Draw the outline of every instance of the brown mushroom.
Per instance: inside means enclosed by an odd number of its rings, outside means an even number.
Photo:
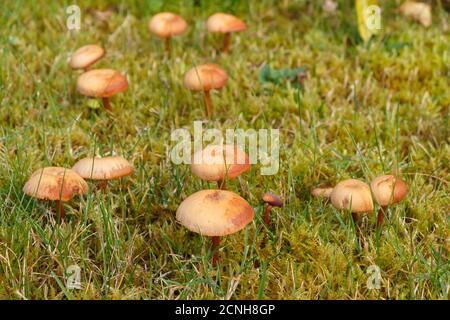
[[[375,178],[371,183],[371,189],[375,200],[380,207],[377,218],[377,224],[378,228],[382,224],[387,207],[391,205],[399,202],[403,200],[406,196],[408,192],[408,188],[404,181],[399,177],[391,175],[383,175]]]
[[[125,76],[116,70],[108,69],[95,69],[86,72],[80,75],[77,81],[77,88],[80,93],[86,96],[93,97],[98,97],[102,98],[104,106],[108,111],[112,112],[112,108],[109,101],[109,97],[124,91],[128,88],[128,82]]]
[[[329,199],[331,195],[333,188],[331,187],[322,187],[318,188],[314,188],[312,191],[312,195],[317,198],[325,198]]]
[[[332,191],[330,197],[332,204],[336,209],[343,210],[350,210],[352,213],[352,217],[355,224],[359,240],[360,240],[361,246],[364,246],[364,238],[362,235],[359,225],[359,216],[360,214],[373,211],[373,202],[369,186],[365,183],[359,180],[353,179],[348,179],[337,184]]]
[[[210,32],[224,33],[224,42],[222,50],[225,53],[229,52],[231,43],[231,33],[243,31],[247,28],[245,23],[241,20],[234,16],[230,14],[222,13],[217,13],[210,16],[206,22],[207,28]]]
[[[184,79],[184,83],[185,87],[191,90],[196,91],[203,91],[205,100],[206,111],[209,118],[212,114],[213,107],[210,94],[210,90],[215,89],[221,89],[226,83],[228,79],[228,76],[224,70],[219,66],[215,64],[205,64],[203,65],[199,65],[192,68],[186,73]]]
[[[250,170],[250,163],[248,155],[236,145],[210,145],[205,148],[194,153],[191,166],[192,173],[201,179],[207,181],[216,181],[219,189],[226,189],[226,179],[233,179]]]
[[[369,186],[365,183],[359,180],[353,179],[349,179],[339,182],[333,189],[330,196],[332,204],[336,208],[340,210],[349,210],[352,212],[355,222],[358,220],[358,215],[362,213],[369,212],[373,211],[373,202]]]
[[[191,195],[182,202],[177,210],[176,215],[177,221],[191,231],[198,233],[204,236],[212,237],[213,265],[216,265],[218,258],[218,248],[221,237],[235,233],[242,229],[254,219],[254,212],[252,206],[244,199],[238,195],[232,192],[223,190],[202,190]]]
[[[82,178],[97,181],[99,181],[101,189],[105,190],[108,180],[116,179],[128,176],[133,173],[133,167],[127,160],[120,156],[112,156],[103,158],[97,157],[93,158],[89,157],[80,160],[73,166],[72,170],[78,173]]]
[[[264,219],[265,224],[268,226],[270,225],[270,212],[273,206],[281,208],[283,207],[283,203],[281,199],[278,195],[268,192],[263,195],[262,199],[266,204],[267,202],[267,206],[265,210]]]
[[[63,202],[69,201],[76,194],[80,195],[85,194],[88,190],[88,184],[77,173],[69,169],[58,167],[45,167],[34,172],[26,183],[23,188],[23,192],[29,196],[37,198],[37,199],[55,201],[58,215],[62,221],[65,217],[65,212]]]
[[[103,48],[97,45],[91,45],[86,45],[76,50],[72,55],[69,64],[73,69],[84,69],[84,71],[88,71],[90,67],[103,57],[105,52]]]
[[[171,48],[171,38],[174,36],[181,35],[187,30],[188,26],[185,20],[181,17],[173,13],[167,12],[162,12],[164,13],[159,13],[153,16],[149,22],[148,26],[150,31],[154,34],[161,38],[165,40],[166,52],[170,52]]]

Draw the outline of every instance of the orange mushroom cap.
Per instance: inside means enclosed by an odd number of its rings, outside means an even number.
[[[150,31],[161,38],[165,38],[174,36],[182,34],[187,30],[188,26],[185,20],[180,16],[173,13],[167,12],[162,12],[164,13],[159,13],[153,16],[149,22],[148,26]]]
[[[86,45],[76,50],[72,55],[69,64],[73,69],[84,69],[92,65],[102,58],[105,52],[103,48],[97,45],[91,45]]]
[[[100,97],[104,98],[113,96],[117,93],[125,91],[128,87],[128,82],[126,77],[119,72],[115,70],[109,69],[95,69],[86,72],[80,75],[77,81],[77,88],[79,92],[86,96],[95,97]]]
[[[210,145],[202,150],[196,152],[193,156],[193,160],[191,166],[192,173],[196,176],[207,181],[218,181],[226,179],[224,178],[232,179],[242,174],[250,169],[250,163],[248,155],[236,145]]]
[[[85,194],[88,190],[88,185],[77,173],[69,169],[58,167],[45,167],[34,172],[26,183],[23,188],[23,192],[28,195],[39,199],[57,201],[55,200],[68,201],[76,194],[80,195]]]
[[[238,32],[246,30],[246,24],[241,20],[234,16],[230,14],[222,13],[215,13],[208,18],[206,23],[207,29],[211,32],[227,33],[234,32]]]
[[[208,91],[212,89],[219,89],[223,87],[226,83],[228,79],[228,75],[226,73],[219,65],[213,64],[205,64],[203,65],[199,65],[192,68],[186,73],[184,79],[184,83],[185,87],[191,90],[200,91]]]
[[[270,192],[266,192],[262,197],[263,201],[272,206],[281,207],[279,208],[283,207],[283,203],[280,197],[277,195]]]
[[[120,156],[112,156],[110,157],[102,157],[104,158],[94,157],[96,158],[88,157],[80,160],[73,166],[72,170],[76,172],[85,179],[96,180],[109,180],[119,178],[130,175],[133,171],[133,167],[127,160]]]
[[[232,234],[242,229],[254,219],[254,211],[250,204],[244,199],[238,195],[232,192],[223,190],[202,190],[191,195],[182,202],[176,212],[176,219],[185,227],[194,232],[207,236],[223,236]]]
[[[343,210],[350,209],[354,213],[360,213],[373,211],[373,202],[369,186],[365,183],[359,180],[353,179],[349,179],[341,182],[336,185],[331,193],[331,201],[334,207],[338,209]]]
[[[392,175],[384,175],[376,178],[371,182],[371,186],[372,192],[376,202],[381,206],[387,206],[391,204],[397,203],[404,199],[408,192],[408,188],[404,181],[400,178]]]

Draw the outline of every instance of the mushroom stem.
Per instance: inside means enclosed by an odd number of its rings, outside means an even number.
[[[207,116],[210,117],[212,116],[212,110],[213,106],[212,105],[212,101],[209,89],[204,91],[204,96],[206,108]]]
[[[231,33],[229,32],[224,34],[224,40],[222,52],[227,53],[230,51],[231,43]]]
[[[57,215],[57,216],[61,222],[62,221],[65,219],[65,211],[63,202],[59,200],[56,200],[55,204]]]
[[[272,208],[272,204],[271,206],[270,204],[266,207],[264,217],[264,221],[267,226],[270,226],[270,212]]]
[[[106,192],[107,186],[107,180],[100,180],[98,184],[98,188],[104,192]]]
[[[220,241],[220,236],[213,236],[212,239],[212,245],[211,249],[213,254],[212,263],[213,266],[216,266],[217,264],[218,258],[219,258],[218,254]]]
[[[382,224],[384,219],[385,211],[387,210],[387,206],[381,206],[378,212],[377,219],[377,228],[381,227]]]
[[[171,50],[171,37],[169,36],[170,37],[166,37],[165,40],[165,51],[170,54]]]
[[[355,225],[356,232],[359,242],[362,248],[363,247],[365,246],[365,242],[359,223],[359,217],[358,213],[354,213],[353,211],[352,215],[353,221]]]
[[[227,180],[218,180],[217,183],[219,189],[223,190],[227,190],[226,181]]]
[[[109,111],[111,112],[113,111],[112,108],[111,103],[110,105],[109,98],[107,97],[103,97],[102,99],[104,107]]]

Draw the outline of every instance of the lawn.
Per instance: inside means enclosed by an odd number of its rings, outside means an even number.
[[[2,0],[0,10],[0,298],[7,299],[449,299],[449,177],[450,34],[448,14],[438,0],[433,2],[433,24],[428,28],[398,14],[399,1],[382,1],[382,31],[365,44],[358,36],[353,1],[341,1],[335,14],[323,13],[321,1],[228,1],[77,1],[81,9],[81,30],[66,30],[68,1]],[[261,175],[259,163],[241,177],[227,182],[227,188],[245,198],[254,208],[255,218],[245,229],[222,239],[218,266],[211,265],[210,240],[186,229],[175,220],[175,213],[182,200],[197,191],[217,187],[192,175],[189,165],[176,165],[170,160],[171,132],[181,127],[192,131],[196,120],[204,120],[203,129],[280,129],[280,161],[277,175]],[[85,156],[120,154],[134,164],[134,175],[110,183],[105,193],[90,188],[89,194],[66,203],[66,221],[58,223],[52,204],[26,196],[21,189],[33,171],[46,166],[70,167]],[[317,186],[333,185],[350,177],[368,182],[381,174],[398,174],[410,188],[404,202],[390,208],[382,229],[375,228],[376,213],[363,215],[361,227],[365,242],[361,247],[350,214],[334,209],[330,202],[312,197],[311,190]],[[77,77],[82,73],[71,69],[67,61],[76,49],[88,43],[100,44],[107,53],[94,67],[118,69],[128,77],[129,90],[112,98],[113,114],[106,111],[97,100],[84,97],[76,89]],[[184,88],[183,75],[196,64],[217,63],[230,75],[225,88],[212,92],[215,113],[208,121],[201,94]],[[190,28],[185,35],[173,38],[171,56],[165,55],[163,42],[150,34],[147,24],[153,14],[164,11],[173,11],[186,19]],[[206,32],[205,21],[211,14],[221,11],[235,14],[247,23],[247,30],[233,36],[230,54],[220,54],[221,36]],[[304,67],[307,71],[302,87],[285,80],[278,83],[262,82],[258,74],[265,64],[275,69]],[[285,208],[273,208],[270,228],[263,223],[264,205],[260,197],[268,190],[282,196]],[[67,288],[67,277],[74,268],[80,272],[81,289]],[[110,11],[110,15],[102,20],[97,11]]]

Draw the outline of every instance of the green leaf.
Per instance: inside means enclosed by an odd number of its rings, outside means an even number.
[[[293,87],[298,88],[302,88],[302,80],[306,77],[307,69],[304,67],[291,68],[273,69],[266,63],[261,69],[258,77],[260,82],[265,83],[273,83],[277,85],[283,84],[287,81],[292,83]]]

